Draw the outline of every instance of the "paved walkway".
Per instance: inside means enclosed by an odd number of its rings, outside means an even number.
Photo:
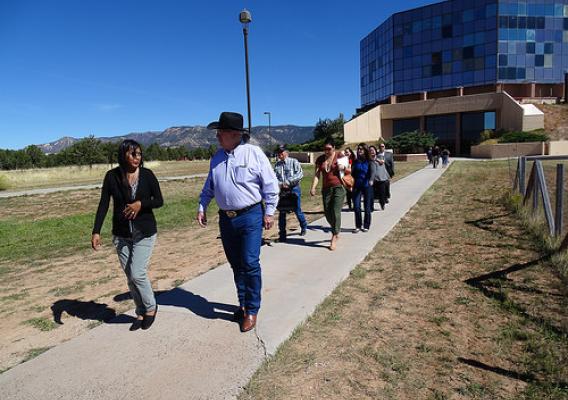
[[[263,301],[256,330],[244,334],[239,332],[238,325],[231,321],[231,314],[236,308],[232,273],[227,263],[157,297],[160,310],[154,326],[148,331],[128,332],[132,314],[119,316],[111,322],[98,327],[0,375],[0,399],[15,399],[226,399],[235,397],[268,355],[273,355],[277,349],[351,271],[398,222],[445,170],[428,167],[394,183],[391,188],[392,199],[386,210],[374,212],[370,232],[355,234],[351,232],[354,225],[352,213],[343,212],[343,230],[335,253],[327,249],[330,234],[321,229],[327,225],[322,218],[309,226],[308,234],[303,237],[291,235],[287,243],[278,243],[263,248],[261,259],[263,270]]]
[[[60,192],[65,191],[88,190],[93,189],[97,189],[102,187],[102,181],[101,183],[89,185],[82,185],[58,187],[46,188],[32,189],[20,191],[4,191],[0,192],[0,198],[6,198],[24,196],[46,194]],[[182,180],[186,179],[206,177],[208,174],[194,174],[192,175],[179,176],[165,177],[159,177],[158,179],[160,182],[176,180]]]

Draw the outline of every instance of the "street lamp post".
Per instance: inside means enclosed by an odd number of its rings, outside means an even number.
[[[270,136],[271,126],[271,112],[264,112],[265,115],[268,115],[268,133]]]
[[[248,10],[244,9],[239,13],[239,19],[243,26],[244,45],[245,51],[245,57],[246,79],[247,102],[248,118],[248,134],[250,139],[251,129],[251,117],[250,94],[249,69],[248,52],[248,25],[252,20],[251,14]]]

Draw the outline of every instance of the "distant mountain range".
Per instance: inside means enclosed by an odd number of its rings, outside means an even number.
[[[183,126],[179,127],[172,127],[162,131],[151,131],[139,133],[131,133],[124,136],[106,137],[96,138],[104,142],[113,141],[120,141],[126,139],[133,139],[145,146],[155,143],[165,147],[175,147],[184,146],[189,149],[203,147],[207,147],[212,144],[218,144],[215,134],[215,131],[209,130],[201,126]],[[269,134],[268,126],[261,126],[253,127],[251,133],[251,143],[266,148],[279,144],[303,143],[313,139],[313,131],[314,127],[305,127],[290,125],[271,126]],[[56,153],[70,146],[81,139],[71,137],[65,137],[50,143],[37,145],[46,154]]]

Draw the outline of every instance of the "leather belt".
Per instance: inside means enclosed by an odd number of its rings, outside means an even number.
[[[246,212],[252,209],[252,208],[262,203],[259,202],[243,208],[238,210],[219,210],[219,213],[225,215],[230,218],[233,218]]]

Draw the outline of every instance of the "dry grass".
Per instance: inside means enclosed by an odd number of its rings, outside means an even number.
[[[523,229],[517,218],[506,209],[501,198],[509,187],[507,163],[460,163],[456,162],[351,275],[318,309],[315,313],[256,374],[239,398],[246,399],[568,399],[568,323],[566,290]]]
[[[10,189],[16,190],[36,188],[100,183],[104,176],[111,166],[107,164],[99,164],[92,167],[86,166],[73,166],[49,168],[6,171],[2,172],[5,176]],[[194,174],[206,173],[209,165],[209,161],[152,161],[145,164],[146,166],[154,171],[158,177],[163,176],[182,176]]]

